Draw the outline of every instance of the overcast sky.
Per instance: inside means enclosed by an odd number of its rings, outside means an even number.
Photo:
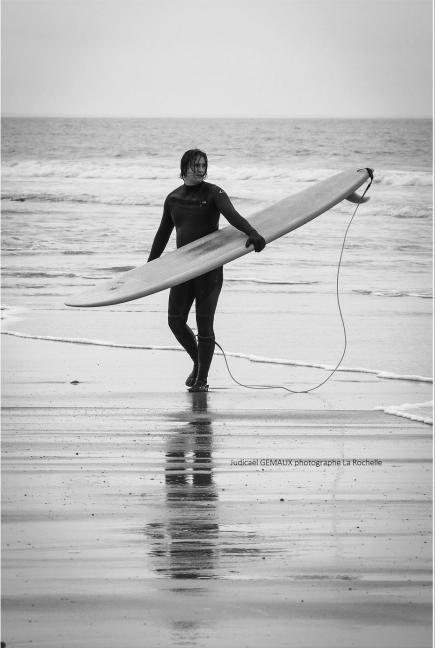
[[[77,116],[188,116],[376,117],[429,117],[432,112],[432,0],[224,0],[16,0],[2,0],[2,114]]]

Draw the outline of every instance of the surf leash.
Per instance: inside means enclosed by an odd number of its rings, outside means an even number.
[[[357,170],[366,170],[369,175],[369,182],[359,199],[346,228],[341,247],[337,269],[336,278],[336,296],[339,314],[343,330],[344,341],[342,354],[336,365],[331,371],[327,377],[318,384],[310,388],[302,390],[296,390],[288,388],[282,385],[251,385],[243,384],[234,377],[230,369],[226,355],[223,348],[216,341],[215,343],[221,351],[223,355],[229,375],[235,383],[245,388],[262,390],[269,389],[282,389],[293,394],[302,394],[311,392],[318,389],[331,379],[339,368],[345,356],[347,348],[347,332],[340,301],[339,286],[340,270],[348,232],[360,205],[364,200],[365,196],[372,184],[374,177],[374,171],[370,168]]]

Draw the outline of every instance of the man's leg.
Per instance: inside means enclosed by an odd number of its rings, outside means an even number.
[[[215,338],[213,326],[215,313],[219,296],[221,291],[223,280],[223,272],[221,267],[214,270],[199,277],[195,281],[196,313],[196,317],[198,329],[198,372],[195,384],[190,388],[194,391],[206,390],[208,374],[215,348]]]
[[[194,299],[194,288],[192,280],[171,288],[169,296],[168,313],[168,323],[170,328],[174,335],[189,355],[194,363],[193,370],[186,380],[186,384],[190,386],[195,382],[197,374],[198,364],[198,348],[194,333],[187,324],[188,315]]]

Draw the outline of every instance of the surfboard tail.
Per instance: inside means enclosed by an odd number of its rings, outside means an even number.
[[[365,196],[360,196],[357,192],[353,192],[353,193],[346,197],[346,200],[352,203],[356,204],[365,203],[369,201],[371,197]]]

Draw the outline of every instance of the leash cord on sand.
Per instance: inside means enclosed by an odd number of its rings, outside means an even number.
[[[344,340],[343,350],[340,359],[334,368],[327,377],[318,384],[310,388],[302,390],[296,390],[288,388],[282,385],[246,385],[237,380],[233,375],[230,369],[226,355],[223,348],[216,341],[215,343],[222,352],[229,375],[236,384],[249,389],[257,389],[261,390],[270,389],[282,389],[293,394],[299,394],[308,393],[318,389],[331,379],[340,366],[345,356],[347,348],[347,332],[340,301],[339,284],[340,270],[348,232],[360,205],[363,201],[364,197],[371,185],[373,180],[373,173],[371,169],[366,169],[369,171],[370,181],[360,198],[358,203],[355,208],[346,228],[341,247],[336,276],[336,296],[340,318],[343,330]]]

